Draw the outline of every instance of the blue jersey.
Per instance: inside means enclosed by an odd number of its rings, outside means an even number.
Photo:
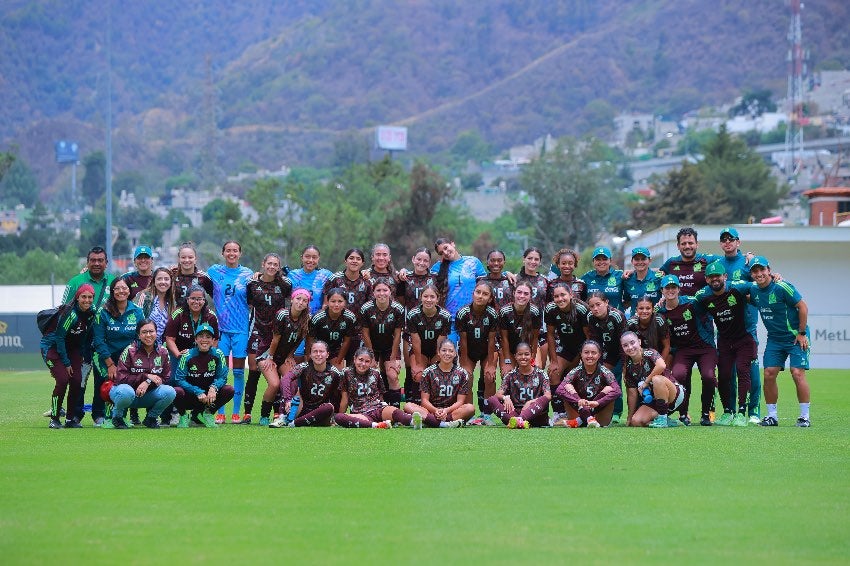
[[[486,275],[487,271],[482,263],[478,258],[471,256],[463,256],[449,263],[445,307],[453,317],[462,308],[472,302],[472,297],[477,278]],[[436,262],[431,269],[431,273],[438,274],[442,262]]]
[[[622,285],[623,295],[622,299],[624,303],[628,301],[633,312],[637,302],[642,296],[646,295],[652,298],[653,304],[657,303],[661,296],[661,288],[660,281],[663,275],[656,271],[650,270],[643,280],[638,280],[636,271],[627,278],[622,280]]]
[[[311,315],[316,313],[322,308],[323,302],[323,289],[326,282],[333,276],[332,272],[326,269],[316,269],[310,272],[305,271],[303,268],[292,270],[286,275],[291,280],[293,290],[298,289],[308,290],[311,294],[309,309]]]
[[[247,285],[254,274],[251,270],[241,265],[233,268],[220,264],[211,265],[207,274],[213,282],[214,289],[213,298],[220,331],[241,334],[247,334],[249,330],[249,306],[247,300]]]
[[[596,291],[600,291],[604,293],[608,300],[610,306],[620,310],[622,309],[622,278],[623,272],[619,270],[610,270],[606,275],[599,275],[595,270],[591,270],[580,277],[587,285],[587,296]]]
[[[795,305],[801,301],[802,297],[793,285],[784,281],[777,282],[773,281],[766,287],[761,289],[755,283],[751,284],[750,291],[751,302],[757,307],[768,335],[768,339],[783,342],[793,342],[798,334],[799,326],[799,313]]]

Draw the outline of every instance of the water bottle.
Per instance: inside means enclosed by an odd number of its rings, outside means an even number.
[[[300,396],[296,396],[292,398],[289,412],[287,415],[287,422],[291,422],[294,421],[297,415],[301,400],[300,401]]]

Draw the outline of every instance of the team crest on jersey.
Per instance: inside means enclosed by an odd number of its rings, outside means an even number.
[[[137,366],[141,366],[142,364],[143,363],[141,359],[136,359],[135,364]]]
[[[435,329],[438,329],[442,327],[442,323],[441,321],[437,321],[435,324]]]
[[[677,265],[672,269],[675,271],[679,271],[680,269],[681,268]]]
[[[457,385],[459,384],[460,379],[458,375],[454,375],[452,379],[452,384]]]
[[[691,312],[686,310],[685,312],[684,310],[683,316],[684,320],[689,321],[692,319],[692,315]]]
[[[715,308],[715,304],[712,302],[711,302],[706,306],[711,309]]]
[[[361,292],[365,291],[365,284],[362,282],[361,282],[358,287],[358,290]]]
[[[162,361],[161,356],[157,356],[154,360],[154,365],[161,365]]]
[[[699,272],[702,271],[702,264],[700,263],[695,263],[693,271],[695,272]]]
[[[646,371],[650,371],[650,367],[648,362],[647,362],[645,363],[644,364],[644,370]]]
[[[372,386],[375,382],[374,376],[370,376],[370,377],[368,380],[368,385]]]
[[[215,360],[212,360],[208,362],[208,371],[211,371],[215,369],[216,365],[216,364]]]
[[[737,301],[735,297],[733,295],[729,295],[727,302],[729,306],[735,306],[737,305]]]
[[[281,290],[279,286],[275,286],[274,291],[274,293],[278,294],[281,293]]]
[[[133,325],[137,324],[136,316],[135,313],[132,313],[128,316],[127,320],[128,324]]]
[[[594,384],[599,385],[600,383],[600,377],[598,376],[597,375],[594,379]]]
[[[326,376],[324,380],[324,381],[326,385],[330,385],[332,382],[332,377],[330,376]]]
[[[733,273],[733,280],[738,280],[743,278],[741,276],[742,274],[741,270],[735,270]]]
[[[190,371],[197,371],[198,368],[197,367],[195,364],[192,364],[189,368]]]
[[[532,385],[536,387],[539,386],[539,378],[535,376],[532,380]]]
[[[774,293],[771,293],[768,298],[768,304],[775,304],[777,301],[776,297]]]
[[[617,284],[616,279],[614,276],[610,276],[612,277],[609,277],[607,285],[610,286],[614,286]]]

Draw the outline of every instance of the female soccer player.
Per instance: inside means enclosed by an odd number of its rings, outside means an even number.
[[[621,390],[613,373],[601,363],[603,350],[601,345],[593,340],[587,340],[581,347],[581,363],[567,374],[556,391],[556,395],[561,397],[566,408],[568,417],[566,425],[571,428],[584,426],[594,428],[609,425],[612,421],[615,400],[621,397]]]
[[[239,413],[242,403],[245,382],[244,373],[245,362],[248,351],[249,325],[249,313],[247,295],[247,285],[253,276],[253,272],[239,263],[242,253],[241,245],[233,239],[224,243],[221,254],[226,263],[211,265],[208,272],[214,284],[213,300],[218,318],[220,337],[218,348],[231,357],[234,380],[234,394],[231,418],[232,424],[240,424],[242,419]],[[225,421],[224,407],[220,407],[216,417],[216,423],[222,425]]]
[[[177,395],[175,403],[180,415],[177,428],[189,428],[190,422],[209,428],[217,428],[213,415],[218,409],[232,400],[234,393],[233,387],[227,384],[228,364],[221,350],[214,347],[216,331],[208,323],[201,323],[195,330],[195,346],[187,351],[180,357],[173,381]],[[191,418],[186,412],[191,411]]]
[[[133,300],[141,307],[145,317],[153,320],[157,328],[157,337],[160,343],[164,343],[164,331],[173,311],[177,308],[171,272],[168,268],[160,267],[154,270],[150,286],[139,292]]]
[[[659,272],[649,270],[651,256],[648,248],[642,247],[637,247],[632,250],[632,263],[634,270],[623,277],[622,283],[624,306],[628,306],[631,310],[631,314],[634,314],[637,302],[642,296],[647,296],[656,304],[661,296],[661,288],[660,281],[663,275]]]
[[[116,375],[109,396],[114,404],[111,423],[114,429],[125,429],[129,428],[123,418],[127,408],[147,408],[147,417],[141,422],[146,428],[159,429],[158,416],[175,400],[176,390],[169,384],[170,366],[168,354],[165,348],[157,343],[155,323],[148,319],[140,319],[136,329],[136,341],[125,348],[118,359]]]
[[[438,305],[438,299],[437,288],[433,285],[428,285],[422,291],[420,305],[408,312],[406,323],[407,330],[411,337],[411,349],[412,353],[411,366],[412,372],[405,378],[405,400],[415,403],[419,401],[419,384],[424,370],[433,363],[437,362],[437,345],[440,339],[448,335],[451,325],[451,316],[448,311]]]
[[[485,281],[490,285],[493,291],[493,305],[497,313],[505,306],[511,303],[513,299],[513,291],[514,285],[511,280],[504,271],[505,257],[504,253],[500,250],[491,250],[487,256],[487,266],[488,274],[478,278],[478,281]]]
[[[191,288],[198,285],[211,297],[213,296],[213,283],[209,276],[204,272],[198,269],[196,264],[197,254],[194,244],[191,242],[183,242],[178,249],[178,265],[171,270],[174,283],[177,302],[185,299],[188,295]]]
[[[678,426],[678,421],[667,418],[668,413],[673,412],[685,398],[685,388],[673,379],[662,356],[654,349],[642,347],[640,338],[635,332],[627,331],[621,337],[621,345],[626,355],[624,377],[627,389],[628,415],[627,426],[662,428]]]
[[[301,252],[301,268],[292,270],[287,274],[295,289],[306,289],[310,294],[310,316],[321,310],[325,300],[323,292],[325,283],[333,274],[330,270],[319,268],[320,254],[319,249],[314,245],[308,245]],[[296,361],[304,361],[305,347],[303,341],[294,352]]]
[[[526,343],[531,345],[533,355],[536,357],[540,329],[542,322],[542,314],[535,305],[531,304],[532,288],[528,283],[523,281],[516,285],[512,304],[503,307],[499,314],[499,320],[501,351],[502,358],[501,373],[503,377],[515,367],[514,354],[519,343]]]
[[[181,305],[173,311],[164,331],[165,344],[169,352],[171,362],[175,367],[181,356],[187,352],[194,346],[197,329],[201,324],[207,324],[214,330],[214,340],[218,341],[218,320],[216,314],[208,307],[205,290],[201,286],[197,285],[190,289],[187,297],[181,301]]]
[[[621,311],[609,305],[608,296],[600,290],[591,291],[587,302],[589,313],[587,318],[590,338],[600,344],[602,348],[602,363],[615,375],[618,385],[618,390],[621,390],[622,376],[622,355],[619,342],[621,334],[626,331],[626,324],[625,317]],[[621,397],[614,403],[613,423],[618,423],[621,417],[623,408],[623,401]]]
[[[362,336],[365,347],[374,353],[379,372],[384,382],[385,401],[398,408],[401,401],[401,387],[399,382],[400,368],[400,347],[401,333],[405,323],[404,307],[391,299],[391,286],[385,279],[376,279],[373,289],[374,298],[363,305],[360,312],[360,319],[362,327]]]
[[[461,256],[458,252],[454,242],[446,238],[438,238],[434,244],[435,250],[443,260],[431,267],[431,272],[437,275],[435,283],[437,288],[441,290],[445,299],[444,304],[453,321],[458,310],[472,301],[472,295],[477,277],[484,276],[487,272],[480,260],[472,256]],[[458,336],[453,324],[448,335],[457,345]]]
[[[273,338],[273,328],[277,312],[283,308],[292,291],[292,282],[281,273],[281,257],[273,252],[264,256],[259,277],[248,282],[247,287],[247,300],[252,313],[252,330],[249,344],[248,367],[249,368],[244,397],[243,424],[250,424],[260,373],[257,361],[257,356],[267,351]]]
[[[529,247],[523,253],[523,265],[516,278],[517,282],[523,281],[529,284],[532,290],[531,303],[539,310],[542,319],[547,302],[549,282],[546,276],[538,271],[542,260],[542,253],[537,247]],[[547,360],[546,327],[541,323],[536,363],[539,367],[544,368]]]
[[[267,382],[267,387],[262,397],[260,426],[268,426],[274,403],[280,389],[281,376],[286,376],[296,365],[294,354],[296,348],[308,335],[310,318],[309,313],[310,293],[303,289],[297,289],[292,292],[291,307],[278,310],[272,329],[273,336],[267,351],[261,353],[258,357],[258,365]],[[279,406],[275,412],[279,414],[281,410]]]
[[[127,272],[120,277],[127,282],[130,289],[130,301],[134,300],[135,296],[144,289],[150,288],[153,277],[153,264],[152,251],[150,247],[145,245],[140,245],[135,248],[133,254],[135,270]]]
[[[360,248],[350,248],[345,255],[345,269],[335,273],[325,282],[323,290],[326,300],[329,292],[333,289],[342,289],[347,303],[346,307],[353,313],[359,313],[362,306],[372,297],[372,285],[368,277],[361,272],[365,259],[365,253]]]
[[[95,369],[95,388],[98,392],[106,378],[114,382],[117,376],[117,365],[119,357],[125,348],[136,338],[138,322],[144,318],[141,308],[129,300],[130,288],[124,280],[116,279],[111,283],[109,296],[103,307],[97,313],[93,327],[93,365]],[[92,417],[98,427],[111,421],[104,421],[105,413],[105,404],[99,395],[95,395],[92,406]]]
[[[357,317],[345,307],[347,303],[344,290],[340,288],[335,288],[330,290],[326,296],[327,306],[313,316],[310,322],[309,331],[307,340],[308,344],[318,340],[325,343],[329,351],[330,363],[340,370],[345,366],[346,357],[357,329]]]
[[[635,314],[626,321],[628,330],[636,333],[641,340],[641,347],[650,348],[659,352],[663,359],[667,360],[670,354],[670,338],[669,329],[663,316],[656,314],[655,309],[656,301],[651,295],[643,295],[633,305]]]
[[[391,291],[391,296],[397,296],[398,288],[398,280],[397,273],[393,264],[391,255],[391,251],[388,245],[384,243],[377,243],[372,247],[371,254],[371,265],[365,275],[372,285],[379,280],[383,280],[389,284]]]
[[[477,282],[473,295],[473,302],[458,311],[455,325],[459,333],[460,345],[460,364],[470,377],[474,376],[475,367],[479,365],[480,373],[476,388],[479,411],[483,414],[489,413],[485,408],[487,399],[495,394],[496,365],[495,360],[496,351],[495,344],[498,331],[498,314],[491,305],[493,301],[493,290],[489,283],[482,279]],[[482,417],[481,422],[476,424],[484,424]]]
[[[549,425],[548,408],[552,396],[548,377],[546,373],[533,365],[534,356],[532,348],[528,343],[520,342],[516,347],[515,353],[516,367],[504,376],[500,387],[496,394],[488,399],[488,405],[499,419],[510,428],[519,428],[541,427]]]
[[[600,291],[606,296],[610,305],[618,310],[622,308],[622,284],[623,272],[612,268],[611,256],[611,252],[609,248],[603,246],[595,248],[593,252],[593,262],[594,270],[588,272],[580,277],[586,283],[587,287],[588,298],[593,291]],[[619,349],[619,343],[617,339],[617,346]]]
[[[554,279],[550,281],[550,292],[549,301],[552,301],[551,291],[552,289],[551,285],[559,282],[568,283],[574,297],[582,301],[586,301],[587,297],[587,284],[575,275],[575,269],[577,268],[580,258],[577,252],[568,248],[562,248],[552,258],[553,265],[557,268],[558,276]]]
[[[383,399],[386,391],[382,377],[374,366],[376,361],[371,351],[365,347],[361,347],[355,352],[353,366],[346,368],[343,372],[341,383],[341,395],[340,412],[334,416],[335,423],[346,428],[391,428],[393,422],[408,425],[412,422],[411,417],[396,407],[387,404]],[[345,414],[349,406],[352,413]],[[390,289],[385,283],[381,283],[385,288]]]
[[[453,342],[447,338],[441,338],[438,351],[438,362],[428,367],[423,373],[421,383],[421,399],[419,403],[406,402],[404,410],[412,419],[412,424],[415,429],[421,428],[422,424],[435,428],[459,428],[474,414],[475,408],[470,402],[471,380],[468,373],[457,364],[457,349]]]
[[[53,429],[63,428],[59,418],[63,401],[67,391],[67,403],[65,428],[78,428],[82,426],[75,417],[76,403],[80,396],[82,373],[82,364],[91,340],[90,328],[95,314],[92,308],[94,300],[94,287],[88,284],[83,284],[78,288],[69,306],[64,310],[64,314],[55,317],[55,323],[47,328],[40,344],[43,359],[56,383],[51,398],[51,414],[49,427]]]
[[[332,400],[339,395],[339,387],[343,373],[333,365],[328,363],[329,352],[327,343],[316,339],[310,346],[310,360],[297,365],[289,377],[281,381],[281,392],[285,402],[285,410],[268,426],[272,428],[314,426],[330,426],[335,411]],[[287,422],[286,415],[291,406],[292,400],[297,395],[301,400],[297,416],[293,421]]]
[[[414,253],[412,260],[414,270],[411,274],[402,269],[398,290],[399,296],[403,298],[405,309],[405,320],[410,311],[420,304],[422,291],[426,286],[435,284],[435,275],[430,272],[431,260],[431,254],[429,249],[425,247],[420,247]],[[405,367],[405,397],[408,392],[407,383],[413,383],[412,378],[411,356],[412,346],[410,335],[405,326],[402,330],[402,351]]]
[[[556,390],[564,375],[579,364],[581,345],[590,337],[587,323],[588,309],[583,303],[574,299],[571,285],[566,282],[556,282],[551,289],[553,300],[546,306],[545,317],[547,332],[548,353],[550,362],[548,373],[551,387]],[[561,399],[557,396],[552,399],[553,423],[565,415],[566,410]]]

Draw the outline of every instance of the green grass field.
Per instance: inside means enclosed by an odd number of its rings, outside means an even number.
[[[53,383],[46,371],[0,373],[0,467],[5,484],[0,492],[0,554],[3,564],[201,562],[256,563],[270,559],[296,563],[650,563],[847,563],[850,559],[850,484],[849,371],[811,371],[813,428],[793,427],[798,410],[788,372],[781,377],[780,428],[600,429],[596,430],[476,428],[449,430],[410,430],[280,429],[228,425],[220,429],[102,430],[91,427],[88,417],[83,430],[50,430],[43,416]]]

